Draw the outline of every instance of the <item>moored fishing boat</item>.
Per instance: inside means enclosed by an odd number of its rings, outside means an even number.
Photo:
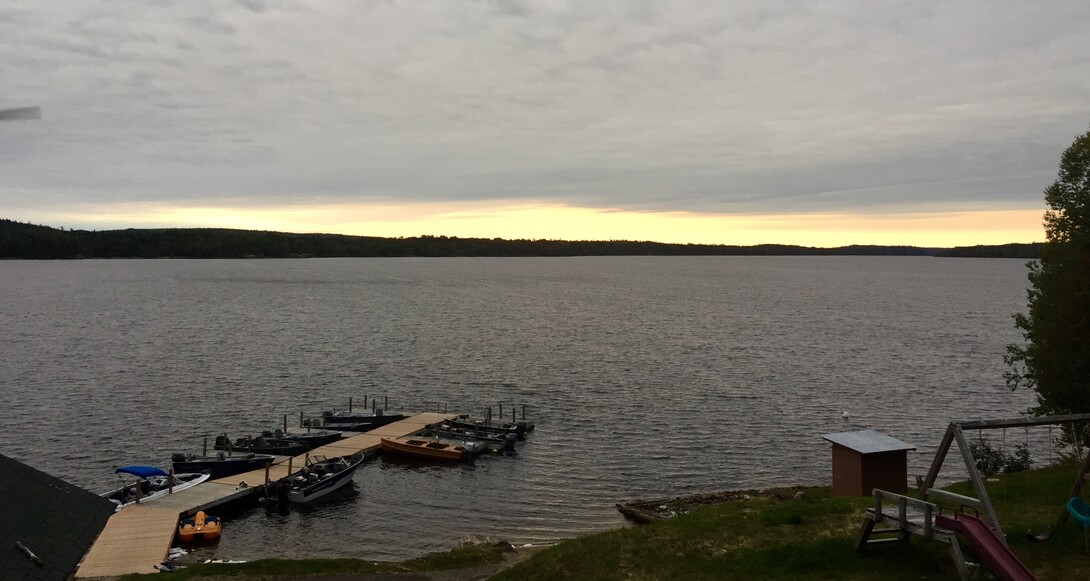
[[[262,436],[268,439],[281,440],[291,442],[295,442],[305,446],[308,451],[324,445],[338,441],[344,437],[340,431],[330,431],[324,430],[308,432],[290,433],[278,429],[274,431],[266,431],[262,432]]]
[[[381,446],[384,454],[396,454],[420,458],[437,460],[456,461],[469,457],[467,446],[434,440],[409,437],[407,438],[381,438]]]
[[[524,440],[527,434],[534,430],[534,422],[520,421],[512,423],[502,422],[495,423],[478,420],[473,420],[466,416],[460,416],[444,422],[453,428],[471,430],[482,433],[495,434],[514,434],[518,440]]]
[[[179,522],[178,535],[179,540],[186,542],[198,539],[211,540],[219,537],[221,533],[221,523],[218,517],[206,515],[203,511],[198,511],[193,518],[184,518]]]
[[[116,468],[114,472],[123,480],[122,474],[134,476],[138,479],[132,483],[126,483],[114,490],[100,494],[118,505],[116,511],[136,503],[151,501],[171,493],[181,491],[203,482],[209,478],[208,473],[188,473],[170,474],[157,467],[135,465]]]
[[[426,431],[419,435],[424,436],[437,436],[443,438],[476,443],[491,449],[510,453],[514,453],[516,449],[517,435],[513,433],[504,434],[481,432],[469,429],[455,427],[445,423],[431,424]]]
[[[221,451],[214,456],[195,456],[191,454],[177,453],[172,454],[172,465],[175,473],[200,472],[206,472],[214,479],[230,476],[264,468],[268,464],[274,461],[276,456],[268,454],[258,454],[245,452],[233,454],[226,453]]]
[[[347,431],[364,432],[372,430],[406,418],[404,414],[384,414],[382,410],[376,410],[372,412],[359,412],[351,411],[331,412],[327,411],[322,413],[321,426],[311,426],[314,427],[321,427]]]
[[[305,466],[294,473],[266,485],[266,498],[274,499],[281,505],[291,502],[296,503],[308,503],[323,497],[351,483],[355,470],[369,457],[363,453],[350,456],[340,456],[329,458],[319,455],[307,458]]]
[[[228,451],[244,451],[249,453],[294,456],[300,455],[308,451],[307,447],[299,442],[275,438],[267,438],[261,435],[255,438],[243,437],[232,441],[224,435],[219,435],[214,442],[214,449]]]

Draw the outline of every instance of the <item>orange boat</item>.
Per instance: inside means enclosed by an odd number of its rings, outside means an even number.
[[[179,539],[184,542],[191,541],[198,537],[205,539],[214,539],[220,536],[221,528],[221,524],[218,517],[206,515],[203,511],[199,511],[193,518],[182,519],[179,524],[178,535]]]
[[[459,445],[446,443],[434,440],[403,438],[390,439],[381,437],[381,445],[384,453],[399,454],[421,458],[458,461],[466,457],[466,447]]]

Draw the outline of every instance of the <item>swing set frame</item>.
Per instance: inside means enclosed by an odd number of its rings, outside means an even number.
[[[919,498],[924,501],[935,499],[978,508],[983,520],[996,532],[999,539],[1006,544],[1006,538],[985,486],[984,480],[978,469],[964,430],[983,430],[1050,425],[1060,425],[1079,422],[1090,422],[1090,413],[1077,414],[1016,418],[1011,419],[966,421],[950,423],[928,471],[920,486]],[[961,495],[933,488],[936,480],[951,447],[956,441],[977,498]],[[1086,474],[1090,468],[1090,453],[1081,464],[1069,498],[1079,494]],[[1068,515],[1066,507],[1062,507],[1055,526],[1062,525]],[[1041,535],[1038,540],[1046,540],[1051,533],[1051,528]]]

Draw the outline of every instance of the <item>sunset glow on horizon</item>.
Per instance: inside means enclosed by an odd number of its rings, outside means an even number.
[[[266,208],[195,206],[168,204],[129,204],[82,209],[78,206],[50,212],[48,221],[35,216],[21,219],[50,226],[83,229],[107,229],[165,227],[176,228],[202,227],[388,237],[442,236],[479,238],[575,240],[618,240],[731,245],[783,244],[820,247],[859,245],[905,245],[925,247],[947,247],[1043,241],[1044,235],[1042,224],[1043,210],[999,210],[950,212],[861,214],[838,213],[745,215],[678,212],[643,212],[573,207],[547,203],[531,204],[521,201],[513,203],[483,203],[352,204],[338,203]]]

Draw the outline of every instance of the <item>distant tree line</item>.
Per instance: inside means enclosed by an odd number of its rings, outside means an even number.
[[[199,228],[106,230],[102,231],[67,230],[0,219],[0,258],[43,259],[116,258],[279,258],[312,257],[489,257],[556,256],[669,255],[765,255],[769,256],[866,255],[935,256],[941,249],[906,246],[855,245],[833,248],[823,248],[770,244],[750,246],[663,243],[616,240],[606,241],[514,240],[428,236],[397,238]]]
[[[945,249],[939,250],[935,255],[941,257],[967,257],[990,258],[1009,258],[1036,259],[1040,258],[1042,243],[1013,243],[1001,245],[983,245]]]

